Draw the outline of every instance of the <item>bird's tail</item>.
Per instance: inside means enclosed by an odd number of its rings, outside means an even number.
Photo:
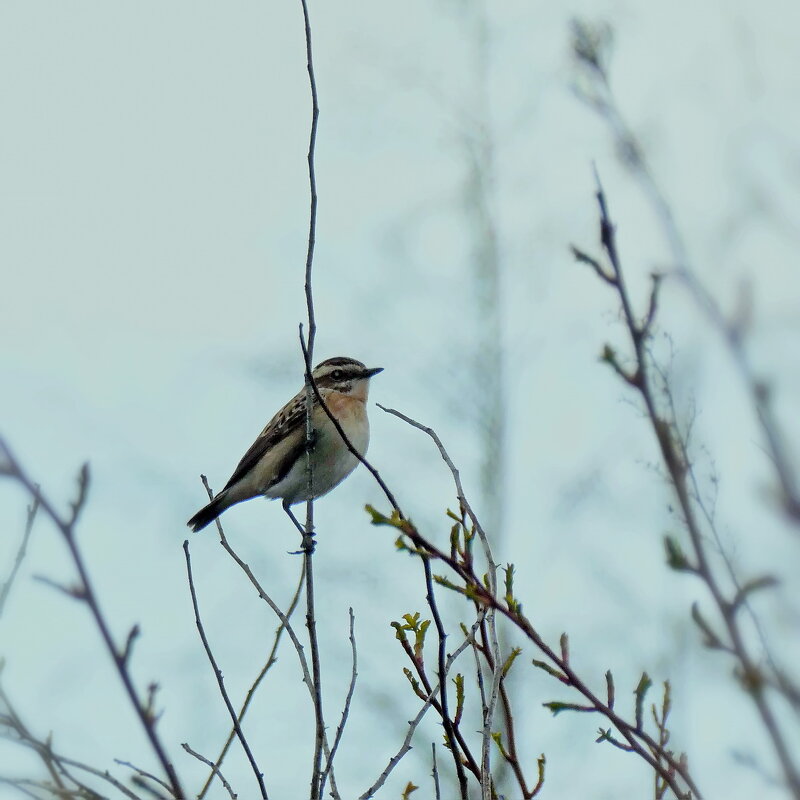
[[[188,520],[187,525],[195,532],[202,530],[221,515],[229,506],[233,504],[226,496],[227,492],[223,491],[218,495],[209,503]]]

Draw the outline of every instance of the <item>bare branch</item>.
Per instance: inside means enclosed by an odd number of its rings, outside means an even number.
[[[238,714],[240,724],[243,719],[258,688],[268,672],[277,660],[277,650],[285,628],[284,624],[280,620],[270,652],[263,667],[249,688]],[[215,767],[210,773],[201,791],[198,796],[198,800],[203,800],[215,776],[222,777],[218,769],[222,764],[233,740],[236,736],[236,728],[232,727],[224,746],[214,763]],[[295,591],[285,615],[286,619],[290,619],[297,606],[304,582],[304,571],[301,570],[299,580]]]
[[[487,658],[492,674],[492,681],[487,701],[484,692],[484,688],[481,680],[481,688],[484,715],[482,737],[481,770],[480,783],[485,800],[489,800],[492,791],[489,754],[492,740],[492,729],[496,704],[502,681],[500,652],[494,615],[494,609],[488,608],[485,615],[485,622],[489,632],[487,645],[491,648],[492,656]],[[452,475],[460,505],[469,518],[481,542],[487,563],[487,571],[490,593],[495,594],[497,590],[496,579],[496,567],[487,536],[464,491],[459,472],[438,435],[433,429],[396,410],[378,404],[379,408],[427,434],[434,442],[443,460],[450,470]],[[507,696],[503,690],[505,709],[510,716],[510,707]],[[512,747],[513,747],[513,721],[510,726]],[[524,779],[520,787],[525,791]],[[517,772],[517,778],[521,778],[521,772]]]
[[[435,743],[431,743],[432,757],[432,775],[434,783],[435,795],[435,800],[441,800],[441,795],[439,777],[436,755],[436,747]]]
[[[34,793],[31,788],[40,788],[37,782],[32,781],[28,779],[9,778],[9,777],[0,776],[0,784],[4,784],[12,787],[27,797],[31,798],[34,800],[43,800],[42,796]]]
[[[310,796],[311,800],[318,800],[321,796],[322,757],[326,738],[322,705],[321,682],[321,674],[318,643],[317,639],[314,597],[313,564],[313,551],[306,549],[303,554],[307,611],[306,616],[306,624],[309,634],[312,667],[313,695],[316,722],[314,756],[312,770],[311,791]],[[309,523],[311,519],[307,521],[306,534],[310,531]]]
[[[399,750],[390,759],[386,767],[372,786],[359,796],[358,800],[370,800],[383,785],[393,770],[411,748],[411,743],[413,736],[426,713],[431,706],[440,690],[439,682],[431,687],[423,704],[416,716],[411,720],[404,740]],[[449,672],[452,665],[458,657],[470,644],[470,637],[468,636],[447,660],[445,673]]]
[[[291,640],[298,658],[303,675],[303,681],[306,685],[313,704],[315,695],[314,685],[308,665],[303,646],[288,618],[262,586],[247,563],[243,561],[227,540],[219,518],[215,521],[220,539],[220,544],[223,548],[247,577],[256,590],[260,599],[264,600],[283,625]],[[205,475],[201,475],[201,479],[209,498],[213,498],[214,494]],[[336,785],[334,772],[332,768],[330,774],[331,792],[337,799],[338,793]],[[326,734],[324,732],[323,745],[324,752],[327,758],[330,752]]]
[[[218,666],[209,643],[201,620],[195,587],[192,572],[188,540],[185,540],[183,545],[187,570],[187,575],[195,617],[196,624],[203,646],[213,670],[217,681],[220,694],[228,711],[240,742],[257,780],[262,800],[267,800],[268,796],[263,778],[263,774],[256,763],[255,758],[240,725],[238,717],[226,691],[222,672]]]
[[[352,668],[350,681],[341,717],[330,753],[320,779],[320,796],[324,796],[325,784],[345,728],[349,713],[351,702],[354,694],[357,676],[357,655],[356,642],[354,634],[354,618],[353,609],[349,607],[349,638],[351,645]]]
[[[18,549],[14,562],[7,579],[3,584],[0,590],[0,616],[2,616],[3,610],[15,578],[18,572],[26,553],[34,522],[39,506],[39,486],[35,485],[35,491],[32,501],[27,510],[27,518],[22,540]]]
[[[166,775],[174,798],[182,798],[185,794],[176,772],[156,731],[156,718],[150,714],[136,691],[123,654],[115,644],[108,624],[100,607],[75,537],[74,525],[80,514],[86,501],[88,482],[88,468],[85,464],[80,473],[78,495],[72,506],[72,513],[69,521],[64,520],[50,502],[40,491],[37,485],[28,477],[4,440],[0,438],[0,454],[4,459],[4,473],[17,481],[40,506],[45,515],[49,518],[61,534],[66,544],[79,577],[82,594],[81,600],[86,603],[107,650],[113,661],[128,698],[136,713],[152,749]]]
[[[302,540],[307,606],[306,621],[310,642],[316,732],[313,757],[310,798],[316,800],[320,797],[320,780],[325,739],[325,729],[322,705],[320,665],[314,608],[313,562],[312,557],[314,547],[313,478],[313,466],[312,453],[314,434],[312,421],[313,391],[307,375],[305,382],[306,404],[306,462],[307,484],[306,522]],[[317,206],[318,202],[315,167],[315,153],[319,113],[317,89],[313,61],[311,26],[307,0],[301,0],[303,15],[307,68],[312,104],[312,115],[307,159],[310,195],[310,211],[304,288],[307,308],[308,326],[308,344],[303,343],[302,325],[300,331],[301,347],[308,361],[313,361],[316,327],[312,283],[312,272],[316,233]],[[285,502],[284,507],[291,517],[289,506]]]
[[[679,436],[673,414],[664,415],[657,405],[653,372],[657,372],[647,351],[641,327],[637,323],[625,282],[616,244],[614,227],[610,219],[606,198],[598,176],[596,197],[599,209],[601,241],[617,281],[616,289],[635,355],[637,380],[633,385],[641,397],[679,504],[694,554],[691,572],[699,577],[706,586],[724,623],[724,637],[716,632],[700,613],[697,603],[693,607],[692,616],[705,635],[706,645],[726,650],[736,659],[738,671],[754,703],[783,770],[787,785],[795,798],[800,798],[800,776],[764,689],[765,685],[756,659],[752,654],[737,620],[737,609],[747,597],[741,586],[732,600],[726,599],[720,580],[708,554],[698,513],[704,513],[704,508],[694,503],[689,481],[693,479],[691,466]],[[758,581],[751,589],[760,588],[765,584]],[[654,322],[648,313],[647,328]],[[651,301],[654,316],[656,305]]]
[[[616,286],[616,279],[605,270],[601,265],[598,260],[592,257],[585,252],[572,244],[571,251],[575,259],[579,262],[589,265],[602,280],[612,286]]]
[[[697,800],[702,798],[685,765],[670,752],[663,753],[665,764],[660,764],[651,753],[659,745],[649,734],[621,717],[594,694],[570,666],[567,639],[563,635],[561,639],[561,655],[548,645],[521,611],[520,605],[507,590],[504,601],[488,589],[480,577],[475,574],[471,560],[467,557],[461,557],[457,548],[453,548],[451,553],[445,552],[421,535],[415,526],[396,512],[387,516],[368,506],[374,524],[392,526],[411,542],[404,548],[426,560],[435,559],[445,563],[465,583],[461,588],[449,579],[437,576],[437,583],[458,591],[476,604],[495,609],[508,619],[542,651],[555,668],[560,680],[575,689],[588,701],[585,710],[601,713],[620,731],[628,746],[653,769],[659,772],[679,798],[688,798],[687,792],[681,787],[680,781],[684,782]],[[570,708],[576,704],[557,704],[562,708]],[[468,752],[459,738],[459,742],[466,756]],[[543,761],[539,766],[543,771]],[[536,792],[541,787],[537,783]]]
[[[14,783],[39,787],[51,797],[54,795],[59,798],[78,797],[88,800],[102,800],[102,796],[74,775],[70,768],[81,771],[101,779],[109,784],[130,800],[141,800],[138,796],[118,780],[107,770],[101,770],[55,752],[49,736],[45,741],[38,738],[27,728],[4,691],[0,686],[0,699],[5,707],[5,713],[0,715],[0,726],[7,729],[6,737],[28,748],[37,754],[49,774],[52,783],[20,780]]]
[[[134,772],[136,777],[140,779],[141,783],[139,784],[144,788],[148,788],[149,791],[153,792],[152,787],[147,787],[145,779],[152,781],[160,786],[170,792],[171,790],[168,784],[161,779],[149,772],[135,765],[128,761],[118,759],[114,759],[115,763],[121,766],[125,766]]]
[[[140,636],[140,629],[138,623],[130,628],[122,656],[123,662],[127,665],[132,654],[133,647],[137,638]]]
[[[456,487],[457,497],[479,534],[485,539],[485,533],[477,516],[474,512],[466,497],[461,481],[459,472],[444,446],[438,434],[431,428],[394,409],[388,408],[380,404],[375,404],[385,412],[395,416],[412,426],[426,433],[435,443],[443,459],[450,470]],[[396,502],[389,498],[394,508],[398,508]],[[493,561],[489,558],[489,566],[494,566]]]
[[[425,574],[426,592],[426,599],[429,605],[437,631],[438,639],[438,670],[440,693],[441,715],[457,774],[462,800],[467,800],[468,796],[467,779],[456,739],[456,732],[448,711],[448,703],[446,673],[446,635],[443,623],[436,603],[429,558],[423,555],[422,562]]]
[[[748,394],[762,431],[779,486],[784,510],[788,518],[796,524],[800,524],[800,476],[786,449],[786,440],[775,416],[766,382],[759,377],[746,351],[741,320],[737,318],[729,319],[711,293],[699,278],[691,262],[688,250],[672,209],[646,157],[643,147],[625,118],[613,94],[604,63],[610,36],[608,29],[577,21],[573,24],[573,51],[579,63],[588,68],[589,84],[585,91],[578,92],[581,98],[605,120],[611,131],[623,161],[637,180],[661,223],[676,266],[675,274],[688,290],[692,298],[727,345]],[[607,281],[607,274],[600,277]]]
[[[233,800],[237,800],[237,795],[232,788],[219,769],[218,765],[205,757],[191,748],[188,743],[182,743],[182,746],[185,751],[203,763],[210,767],[212,774],[218,776],[221,782],[231,798]]]

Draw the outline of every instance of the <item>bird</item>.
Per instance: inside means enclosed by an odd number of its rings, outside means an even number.
[[[258,496],[282,500],[283,509],[294,519],[289,507],[293,504],[321,497],[343,481],[359,463],[321,405],[316,393],[312,393],[311,423],[312,433],[310,453],[311,465],[311,491],[309,495],[306,422],[307,392],[305,385],[268,423],[242,458],[225,486],[211,501],[188,520],[187,525],[195,532],[202,530],[233,505]],[[364,363],[349,357],[333,357],[319,363],[311,373],[320,395],[355,450],[363,456],[369,444],[369,424],[366,407],[370,379],[382,371],[383,367],[367,368]]]

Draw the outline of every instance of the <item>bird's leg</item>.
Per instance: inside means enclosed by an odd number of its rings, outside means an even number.
[[[291,511],[289,505],[284,499],[284,508],[302,535],[301,551],[309,555],[313,553],[315,548],[315,542],[313,529],[309,531],[298,522]],[[316,448],[318,435],[316,428],[307,429],[306,442],[306,451],[307,465],[311,471],[307,471],[307,476],[310,484],[312,482],[313,472],[313,468],[311,461],[314,452]]]
[[[285,498],[282,503],[282,507],[293,523],[302,537],[301,552],[308,553],[313,553],[315,546],[315,540],[313,531],[309,533],[301,523],[297,519],[291,510],[289,503]]]

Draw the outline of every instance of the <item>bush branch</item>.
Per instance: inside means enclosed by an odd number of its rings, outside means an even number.
[[[80,581],[80,596],[75,597],[86,604],[116,669],[120,680],[154,753],[166,776],[173,797],[181,799],[185,796],[179,779],[156,730],[156,717],[148,703],[141,700],[133,684],[125,651],[118,648],[114,642],[109,626],[101,609],[76,539],[75,526],[85,505],[89,482],[88,466],[84,465],[79,474],[78,496],[72,504],[70,518],[64,519],[25,472],[4,440],[0,438],[0,451],[5,459],[4,473],[23,486],[34,502],[39,504],[43,513],[49,518],[61,535],[66,545]]]
[[[248,742],[241,727],[238,716],[231,702],[224,684],[223,674],[217,663],[207,637],[201,620],[192,571],[188,539],[183,544],[188,580],[196,624],[203,646],[214,672],[220,694],[231,718],[237,736],[258,782],[260,793],[263,800],[268,800],[262,772],[259,768]]]

